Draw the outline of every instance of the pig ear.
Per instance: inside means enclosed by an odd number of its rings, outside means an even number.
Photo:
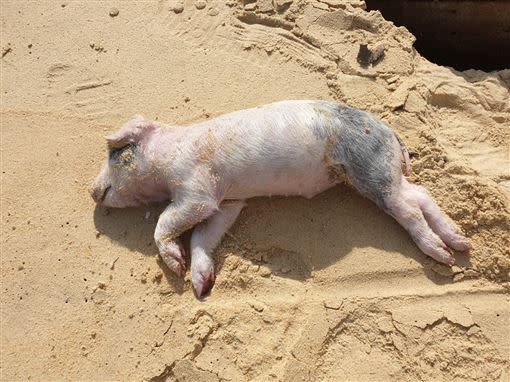
[[[112,134],[105,137],[110,148],[117,148],[122,147],[130,143],[137,143],[143,138],[144,134],[153,130],[155,126],[151,121],[147,120],[140,115],[135,115],[116,132]]]

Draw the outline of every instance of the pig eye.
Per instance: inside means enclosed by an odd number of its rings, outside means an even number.
[[[118,148],[114,148],[110,149],[109,154],[109,160],[116,164],[122,164],[124,165],[129,163],[132,161],[134,153],[134,146],[131,142],[125,146]]]

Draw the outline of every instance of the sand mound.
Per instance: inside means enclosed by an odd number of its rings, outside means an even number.
[[[508,380],[509,367],[510,195],[510,70],[488,73],[473,70],[461,72],[431,64],[413,49],[414,37],[405,29],[386,21],[379,12],[366,12],[362,0],[212,0],[97,3],[64,1],[56,2],[2,1],[2,297],[1,380],[148,380],[152,381],[245,380]],[[189,273],[184,280],[175,279],[157,259],[152,234],[161,206],[122,210],[96,209],[86,190],[105,156],[103,137],[136,112],[167,123],[184,123],[272,101],[297,98],[332,99],[370,111],[391,124],[418,155],[412,162],[412,180],[424,185],[473,241],[472,256],[456,256],[458,265],[450,269],[425,257],[396,222],[348,188],[333,189],[313,199],[279,198],[252,200],[217,251],[218,280],[211,296],[203,302],[193,298]]]

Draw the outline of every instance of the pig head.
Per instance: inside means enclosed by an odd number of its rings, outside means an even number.
[[[91,195],[96,203],[109,207],[121,208],[126,207],[133,207],[152,202],[162,201],[169,199],[168,189],[158,175],[149,156],[152,138],[159,127],[156,123],[146,120],[140,116],[135,116],[122,126],[120,130],[106,137],[108,148],[108,157],[105,161],[98,176],[94,181],[91,190]]]

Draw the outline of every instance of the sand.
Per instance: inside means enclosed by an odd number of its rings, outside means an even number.
[[[473,70],[462,72],[430,63],[413,49],[414,37],[405,29],[385,20],[379,12],[365,12],[362,0],[237,0],[81,1],[1,1],[2,254],[1,380],[266,381],[367,381],[406,380],[462,381],[507,381],[509,377],[510,165],[510,70],[489,73]],[[441,206],[471,238],[474,248],[470,256],[456,255],[457,265],[450,269],[424,256],[395,221],[347,187],[335,188],[310,200],[299,198],[252,199],[217,251],[217,282],[210,297],[200,302],[193,296],[189,272],[182,281],[169,272],[158,259],[152,236],[161,205],[121,210],[96,208],[87,190],[106,155],[104,137],[136,113],[167,123],[182,124],[281,99],[332,99],[370,111],[392,125],[418,157],[412,159],[412,180],[427,187]],[[363,66],[357,59],[360,43],[385,54]]]

